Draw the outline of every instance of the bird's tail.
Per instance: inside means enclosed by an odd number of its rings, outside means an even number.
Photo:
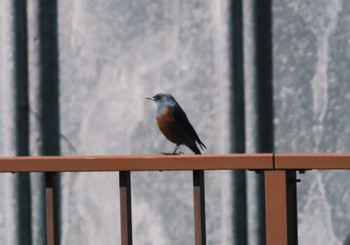
[[[195,140],[194,142],[193,140],[193,144],[186,144],[186,146],[187,146],[196,154],[201,154],[201,152],[198,147]],[[202,150],[205,148],[206,149],[207,149],[203,142],[199,139],[197,141]]]
[[[198,143],[203,151],[204,147],[206,150],[207,148],[201,140],[199,138]]]
[[[192,145],[186,145],[196,154],[201,154],[201,152],[195,143]]]

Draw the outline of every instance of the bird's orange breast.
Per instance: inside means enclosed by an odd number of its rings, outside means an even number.
[[[170,108],[167,107],[162,114],[156,117],[157,123],[160,130],[168,140],[172,141],[174,143],[182,143],[183,139],[185,138],[184,135],[183,129],[181,127],[176,121],[172,112]]]
[[[174,116],[170,108],[168,106],[163,112],[163,113],[156,118],[159,129],[164,133],[163,130],[167,130],[167,129],[169,126],[169,124],[173,123],[175,119],[174,120]]]

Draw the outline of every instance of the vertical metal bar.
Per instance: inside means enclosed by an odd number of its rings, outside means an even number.
[[[119,173],[119,177],[120,199],[120,213],[121,225],[120,223],[121,229],[121,245],[132,245],[133,241],[132,240],[132,220],[131,199],[131,184],[130,171],[120,171]]]
[[[15,24],[14,25],[15,30],[14,41],[15,48],[14,52],[15,68],[14,66],[15,86],[15,99],[16,106],[15,110],[16,116],[16,151],[17,155],[22,156],[29,156],[29,122],[28,105],[29,101],[28,96],[28,52],[27,45],[28,41],[27,34],[27,16],[26,11],[27,6],[26,1],[17,0],[13,1],[15,13],[14,20]]]
[[[58,209],[59,211],[58,192],[58,188],[57,186],[59,182],[59,173],[50,172],[45,174],[45,192],[46,208],[45,206],[46,212],[46,234],[47,244],[53,245],[56,244],[60,244],[59,227],[59,214]]]
[[[38,20],[39,66],[40,71],[39,76],[40,83],[39,88],[39,96],[41,123],[40,127],[41,141],[42,142],[40,151],[42,155],[60,155],[60,142],[59,97],[59,84],[58,35],[58,11],[57,0],[48,1],[42,0],[38,0]],[[54,203],[46,203],[52,206],[46,207],[46,210],[50,209],[53,213],[53,221],[46,225],[53,225],[53,238],[55,244],[60,244],[59,213],[60,207],[59,196],[59,173],[45,173],[46,184],[46,188],[50,188],[49,195],[52,194],[50,201]],[[47,239],[51,239],[51,234],[47,234]],[[48,197],[45,198],[48,202]]]
[[[244,48],[243,35],[243,0],[234,0],[229,2],[230,6],[230,40],[231,52],[230,56],[231,94],[230,108],[231,122],[231,152],[238,153],[244,153],[246,141],[245,138],[245,103],[244,96],[245,92],[244,85],[244,57],[243,52]],[[232,172],[233,178],[232,184],[233,200],[233,230],[234,244],[248,244],[248,233],[247,210],[247,199],[246,170],[236,170]]]
[[[233,201],[233,230],[234,244],[238,244],[243,245],[248,244],[248,227],[247,216],[248,218],[247,211],[247,191],[246,174],[246,170],[234,170],[233,173],[233,182],[232,186],[234,198]]]
[[[202,170],[194,170],[193,172],[193,176],[194,198],[194,218],[195,240],[195,245],[205,245],[206,243],[206,226],[205,205],[205,196],[204,171]]]
[[[13,41],[14,47],[14,64],[15,98],[15,108],[16,152],[18,156],[29,156],[29,122],[28,105],[29,101],[28,96],[28,43],[27,16],[27,0],[13,0],[14,18],[14,37]],[[27,245],[32,244],[32,235],[31,228],[32,224],[31,213],[31,200],[30,177],[29,173],[17,173],[16,190],[16,196],[18,204],[17,214],[18,230],[18,240],[20,244]]]
[[[265,202],[265,194],[264,196],[265,188],[265,179],[264,181],[265,175],[263,174],[257,174],[256,177],[256,182],[255,186],[256,190],[256,199],[255,199],[257,203],[257,218],[257,245],[265,245],[266,237],[266,222],[265,220],[266,216],[265,209],[266,211]]]
[[[47,241],[47,245],[54,245],[54,205],[53,197],[54,198],[53,192],[53,188],[51,187],[47,187],[45,188],[46,198],[46,229]]]
[[[58,49],[58,29],[57,18],[58,20],[57,0],[45,1],[47,0],[39,0],[39,30],[40,58],[40,105],[40,116],[42,117],[41,124],[41,138],[42,142],[41,151],[42,155],[60,155],[60,126],[59,103],[59,72]]]
[[[257,121],[256,125],[257,129],[257,146],[257,152],[262,153],[269,153],[274,152],[274,139],[273,110],[274,106],[273,101],[273,75],[272,52],[272,0],[254,0],[255,48],[255,57],[256,93],[256,115]],[[258,175],[257,184],[258,203],[257,204],[259,212],[257,221],[258,227],[258,240],[257,244],[265,244],[266,237],[265,218],[266,216],[264,212],[265,208],[264,195],[264,175]]]
[[[275,245],[288,244],[287,221],[287,200],[286,177],[286,171],[265,171],[265,194],[266,222],[266,245]]]
[[[288,244],[297,245],[298,245],[298,229],[297,210],[297,184],[298,180],[296,178],[296,171],[292,170],[288,170],[286,171],[287,185],[287,218]]]
[[[256,59],[255,63],[256,75],[256,96],[257,118],[257,125],[258,130],[257,135],[257,144],[258,152],[273,152],[274,144],[273,107],[274,109],[273,98],[273,68],[272,59],[273,61],[272,52],[272,0],[255,0],[254,7],[255,5],[255,39]]]

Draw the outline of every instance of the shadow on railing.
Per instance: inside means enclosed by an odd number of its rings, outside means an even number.
[[[75,156],[69,157],[65,156],[49,157],[6,157],[0,158],[0,172],[47,172],[46,197],[46,212],[47,244],[51,245],[55,244],[55,225],[57,221],[54,216],[54,204],[55,190],[52,180],[57,172],[119,171],[121,241],[122,245],[132,244],[131,184],[130,171],[158,171],[163,170],[174,171],[185,170],[193,172],[195,245],[206,244],[204,170],[258,170],[263,172],[265,177],[266,235],[266,245],[298,244],[297,224],[296,187],[296,171],[302,171],[314,169],[350,169],[350,154],[270,154],[240,154],[218,155],[195,155],[161,156],[154,155],[138,156]]]

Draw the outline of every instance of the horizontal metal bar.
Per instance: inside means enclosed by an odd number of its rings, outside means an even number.
[[[245,169],[273,169],[273,154],[222,154],[220,155],[158,155],[128,156],[49,156],[27,157],[0,157],[0,172],[74,172],[97,171],[142,171],[165,170],[222,170]]]
[[[275,153],[275,170],[282,169],[306,170],[311,169],[350,169],[350,154],[323,153],[321,154],[297,154]]]

